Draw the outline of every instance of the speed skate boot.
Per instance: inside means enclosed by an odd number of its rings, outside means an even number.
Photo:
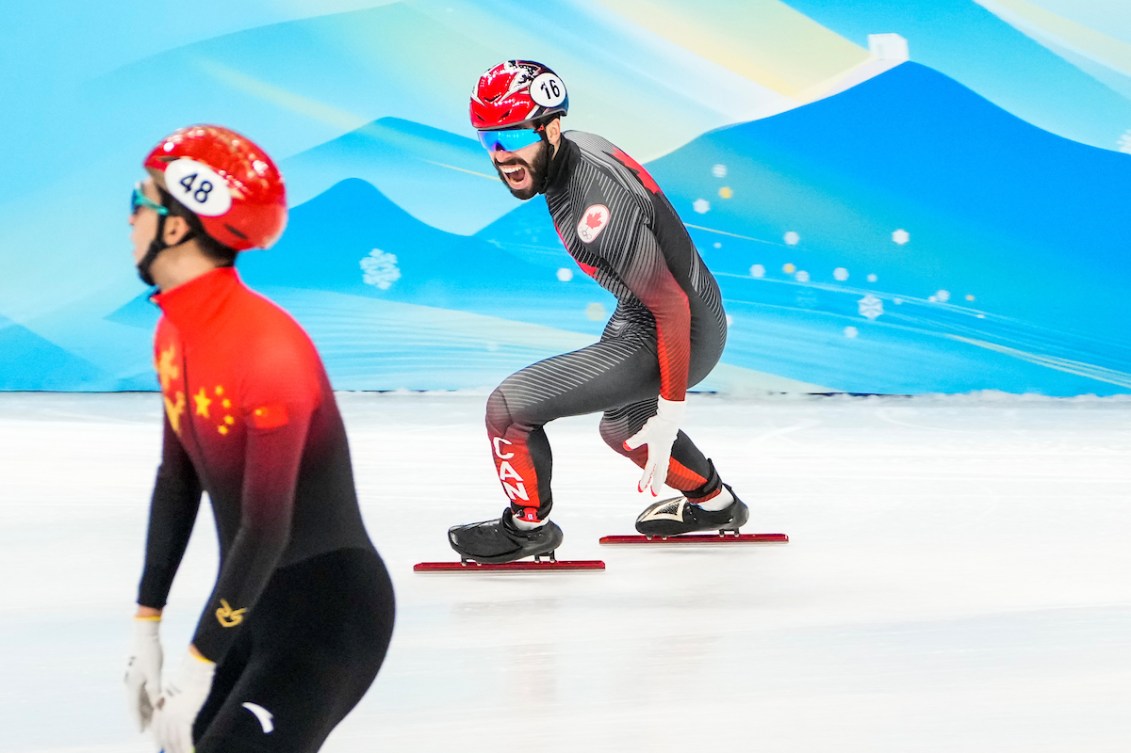
[[[562,530],[553,522],[547,521],[537,528],[524,530],[517,527],[509,506],[498,519],[456,526],[448,530],[449,543],[462,559],[487,564],[505,563],[532,556],[537,558],[548,555],[553,560],[553,553],[563,540]]]
[[[703,531],[732,531],[737,533],[738,529],[749,520],[749,508],[735,496],[729,486],[724,485],[734,498],[732,503],[723,509],[716,511],[704,509],[682,496],[658,501],[649,506],[638,516],[635,525],[637,531],[646,536],[655,536],[664,537]]]

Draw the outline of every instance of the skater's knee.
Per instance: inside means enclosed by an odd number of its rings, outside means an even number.
[[[615,421],[603,418],[600,423],[599,428],[600,435],[603,441],[613,450],[623,455],[627,455],[630,452],[624,448],[624,442],[631,436],[631,432],[627,431],[625,422],[621,421]]]
[[[495,389],[490,395],[487,401],[485,419],[487,430],[498,433],[505,433],[506,427],[511,424],[509,409],[505,396],[500,387]]]
[[[492,392],[487,401],[485,421],[487,429],[491,434],[499,436],[505,435],[513,426],[528,427],[536,424],[526,415],[520,402],[508,397],[508,392],[505,382]]]

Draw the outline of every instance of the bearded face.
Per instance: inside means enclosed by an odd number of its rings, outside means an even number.
[[[541,140],[539,142],[511,152],[499,150],[492,153],[491,158],[500,178],[514,196],[521,200],[528,200],[537,194],[548,169],[551,149],[547,141]]]

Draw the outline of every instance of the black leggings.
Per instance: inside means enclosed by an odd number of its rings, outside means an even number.
[[[211,693],[194,722],[195,753],[314,753],[370,687],[384,659],[392,633],[395,609],[392,585],[381,558],[373,550],[347,549],[323,554],[277,571],[246,621],[242,634],[218,665]]]
[[[605,443],[643,468],[647,458],[647,446],[630,451],[622,443],[638,431],[656,412],[660,378],[654,329],[613,318],[598,343],[535,363],[506,378],[487,400],[486,425],[499,477],[515,514],[532,511],[542,520],[551,512],[552,453],[543,425],[557,418],[601,412],[600,433]],[[719,479],[711,463],[682,430],[674,443],[666,484],[694,496],[705,495],[719,486]],[[721,357],[726,332],[720,325],[693,331],[689,376],[689,387],[704,379]]]

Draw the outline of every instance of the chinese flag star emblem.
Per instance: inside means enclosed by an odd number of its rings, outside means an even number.
[[[285,405],[281,403],[261,405],[252,410],[248,421],[254,429],[266,430],[278,428],[287,424],[289,420]]]

